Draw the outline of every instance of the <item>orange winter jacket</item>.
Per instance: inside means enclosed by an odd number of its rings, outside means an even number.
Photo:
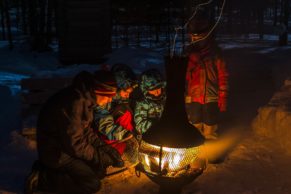
[[[224,60],[220,56],[218,48],[214,48],[210,49],[206,49],[201,52],[190,52],[189,57],[186,75],[187,89],[186,94],[191,100],[191,102],[197,102],[203,104],[211,102],[226,103],[226,100],[228,92],[228,74]]]

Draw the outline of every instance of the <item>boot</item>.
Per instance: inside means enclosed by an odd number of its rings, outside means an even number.
[[[39,174],[40,170],[39,169],[39,162],[37,161],[35,161],[33,165],[30,173],[26,179],[25,181],[24,194],[32,194],[37,190],[38,184]]]
[[[204,134],[203,131],[203,123],[197,123],[195,124],[191,124],[196,128],[197,128],[202,135]]]
[[[216,125],[209,125],[203,124],[203,133],[202,133],[206,140],[215,140],[219,137],[218,136],[216,132],[218,127],[217,123]]]

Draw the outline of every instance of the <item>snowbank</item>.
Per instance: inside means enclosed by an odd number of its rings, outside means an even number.
[[[291,149],[287,149],[291,147],[291,133],[290,129],[291,123],[291,79],[286,79],[283,87],[277,92],[273,96],[267,105],[259,108],[257,117],[253,120],[252,127],[255,132],[260,135],[268,137],[271,137],[289,153],[291,154]]]

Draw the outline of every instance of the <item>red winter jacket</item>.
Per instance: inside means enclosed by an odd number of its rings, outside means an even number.
[[[189,54],[189,58],[186,75],[187,89],[186,95],[191,98],[191,102],[197,102],[203,104],[211,102],[215,102],[226,104],[226,100],[228,92],[228,73],[226,69],[226,66],[224,61],[219,54],[219,50],[215,48],[211,49],[207,49],[201,52],[193,52]]]

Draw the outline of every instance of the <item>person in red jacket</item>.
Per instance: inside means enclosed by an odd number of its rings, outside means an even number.
[[[186,107],[190,121],[201,133],[206,139],[217,139],[217,133],[219,112],[225,112],[227,107],[228,85],[228,74],[225,62],[223,59],[219,48],[215,41],[213,34],[209,34],[211,27],[210,22],[204,14],[198,14],[188,23],[187,30],[191,38],[191,42],[186,51],[189,58],[186,75]]]

